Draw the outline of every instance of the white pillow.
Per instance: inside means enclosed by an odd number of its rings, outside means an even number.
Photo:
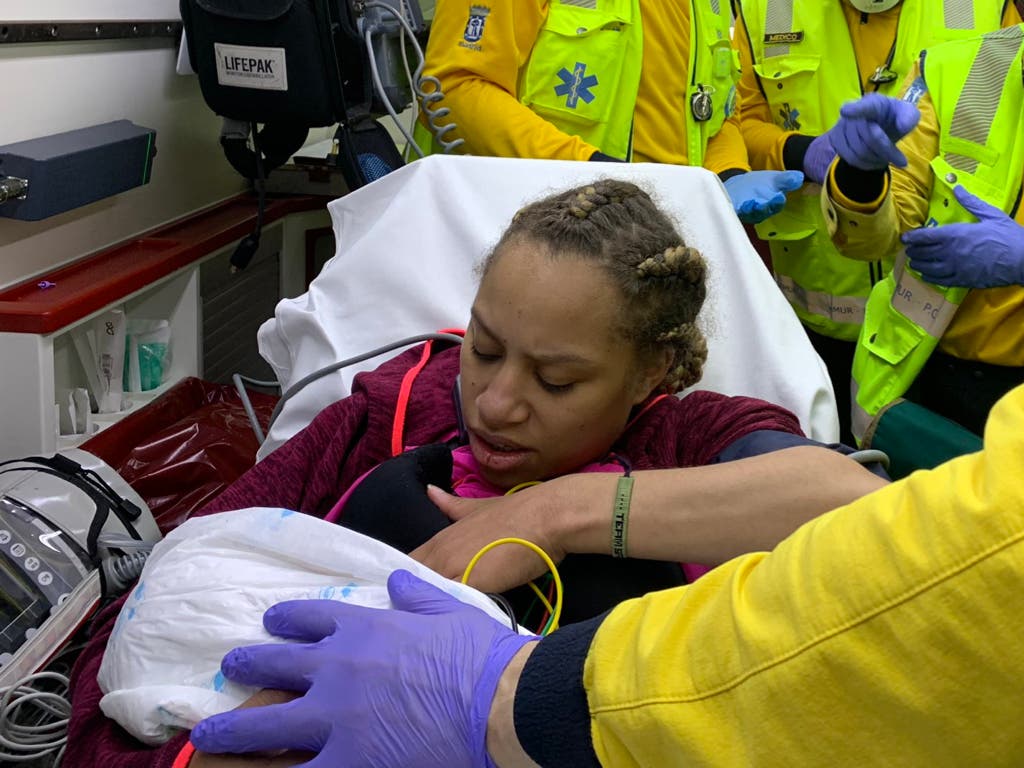
[[[701,250],[709,264],[709,292],[700,320],[709,340],[709,356],[704,376],[697,388],[762,398],[793,410],[808,436],[827,443],[838,440],[838,419],[829,377],[797,319],[749,241],[717,176],[704,169],[655,164],[617,164],[459,156],[431,156],[402,168],[329,204],[338,250],[304,295],[278,303],[275,316],[259,329],[259,347],[284,389],[313,371],[404,337],[466,324],[477,281],[472,268],[491,250],[513,215],[525,203],[598,178],[615,176],[644,186],[676,221],[689,244]],[[286,403],[259,452],[261,458],[306,426],[321,409],[349,393],[354,374],[377,367],[388,355],[347,368],[310,384]]]

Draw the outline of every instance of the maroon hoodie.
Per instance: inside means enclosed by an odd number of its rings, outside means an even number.
[[[281,507],[324,517],[352,482],[391,456],[391,436],[399,389],[406,372],[421,358],[422,346],[406,352],[373,371],[355,376],[352,395],[324,409],[309,426],[260,462],[196,514],[201,515],[255,506]],[[726,447],[751,433],[766,430],[802,435],[797,418],[784,409],[760,400],[699,391],[682,398],[663,398],[634,422],[612,449],[629,460],[634,470],[700,466],[713,463]],[[142,745],[101,712],[97,675],[107,641],[122,601],[116,602],[96,618],[94,635],[79,657],[71,678],[72,712],[64,768],[170,768],[186,740],[184,732],[157,749]],[[404,444],[421,445],[446,440],[457,428],[452,391],[459,364],[459,349],[453,347],[435,354],[415,379],[406,416]]]

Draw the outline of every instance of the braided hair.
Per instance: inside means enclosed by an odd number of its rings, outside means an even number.
[[[707,355],[707,341],[695,322],[706,295],[706,264],[699,251],[686,245],[671,220],[658,208],[648,193],[628,181],[604,179],[533,202],[517,212],[498,244],[480,267],[484,275],[507,243],[530,242],[546,247],[551,258],[570,257],[591,260],[608,275],[621,293],[620,332],[635,345],[641,359],[655,359],[667,350],[672,354],[669,370],[657,389],[673,394],[699,381]]]

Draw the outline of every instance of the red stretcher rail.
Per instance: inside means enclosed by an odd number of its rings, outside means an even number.
[[[236,241],[253,230],[258,207],[254,196],[243,194],[153,230],[140,237],[115,245],[79,260],[0,291],[0,331],[39,334],[48,334],[61,329]],[[267,199],[264,220],[265,226],[290,214],[324,208],[329,199],[318,195]]]

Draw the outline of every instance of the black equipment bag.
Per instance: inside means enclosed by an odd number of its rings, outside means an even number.
[[[363,63],[358,33],[347,0],[181,0],[180,7],[192,66],[199,76],[203,97],[214,112],[224,117],[247,122],[298,124],[308,128],[346,122],[350,108],[367,103],[369,79]]]

